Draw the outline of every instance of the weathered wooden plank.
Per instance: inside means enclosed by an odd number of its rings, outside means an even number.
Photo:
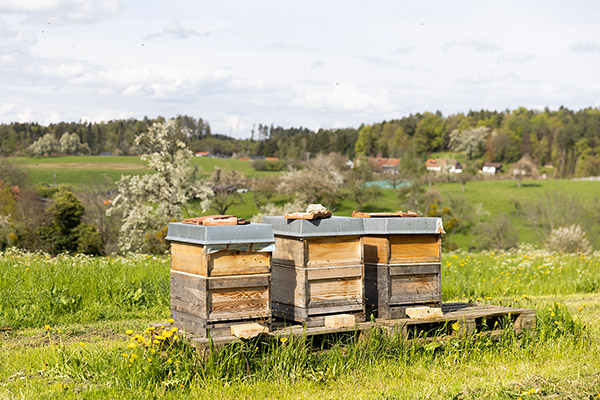
[[[306,269],[307,274],[307,278],[309,281],[316,280],[330,280],[352,278],[361,278],[363,275],[363,264],[358,265],[330,266],[313,267]]]
[[[271,311],[274,316],[288,320],[299,321],[305,321],[308,317],[308,312],[307,308],[295,306],[296,305],[282,303],[275,301],[271,301]]]
[[[196,304],[192,304],[184,300],[179,299],[175,297],[171,297],[170,304],[171,310],[179,311],[186,314],[195,316],[200,317],[206,317],[206,307],[197,305]]]
[[[389,240],[387,236],[363,236],[364,260],[365,263],[389,263],[390,259],[389,244]]]
[[[392,264],[389,266],[390,270],[389,275],[391,276],[410,275],[418,275],[437,274],[441,274],[441,264],[435,263],[437,264],[424,264],[396,265]]]
[[[339,265],[344,264],[362,264],[362,249],[360,236],[338,236],[334,237],[322,237],[306,239],[308,258],[305,266],[328,264],[334,264]]]
[[[186,244],[188,243],[171,242],[171,269],[173,270],[185,272],[198,275],[207,276],[207,257],[203,252],[203,245]]]
[[[271,289],[272,295],[272,300],[287,304],[295,304],[299,306],[306,307],[306,270],[301,268],[292,268],[275,264],[273,264],[272,269]]]
[[[220,251],[209,256],[209,272],[210,276],[242,275],[270,273],[270,252],[233,251]]]
[[[390,288],[391,286],[390,304],[396,304],[421,301],[429,301],[437,299],[441,300],[441,289],[438,283],[438,278],[434,275],[418,275],[412,276],[401,275],[389,277],[391,281]]]
[[[269,287],[269,282],[270,274],[256,274],[252,275],[227,276],[223,277],[208,277],[208,290],[217,289],[233,289],[238,288],[263,287]]]
[[[440,249],[440,235],[390,235],[390,263],[417,262],[440,262],[441,258]]]
[[[337,279],[334,281],[329,280],[313,281],[308,281],[309,306],[315,305],[321,302],[331,302],[347,300],[354,300],[360,303],[363,303],[363,282],[361,278],[353,278],[349,279]]]
[[[234,319],[241,318],[246,315],[268,316],[270,311],[270,300],[268,288],[226,290],[212,291],[209,293],[211,301],[211,307],[209,315],[209,319],[218,318],[227,318]]]
[[[275,236],[276,244],[272,259],[273,263],[277,263],[292,266],[301,267],[305,265],[305,242],[301,239],[290,238]]]

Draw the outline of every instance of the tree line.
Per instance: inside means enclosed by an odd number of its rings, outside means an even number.
[[[552,165],[557,177],[600,175],[600,109],[588,108],[576,111],[562,107],[554,111],[547,109],[540,111],[523,108],[501,111],[472,111],[445,116],[440,112],[428,112],[413,114],[399,119],[340,129],[320,129],[316,131],[305,128],[287,128],[263,125],[253,126],[248,139],[236,139],[212,132],[208,121],[188,116],[177,116],[176,120],[179,138],[184,141],[193,152],[207,151],[215,155],[273,157],[290,160],[305,160],[320,154],[338,153],[352,159],[360,156],[405,157],[424,159],[434,154],[451,151],[465,153],[468,162],[478,166],[487,161],[513,164],[527,154],[539,166]],[[141,120],[132,119],[103,122],[63,122],[46,126],[35,123],[13,123],[0,125],[0,155],[6,156],[39,154],[39,147],[31,147],[49,133],[58,142],[66,133],[78,135],[82,148],[92,154],[136,155],[140,152],[134,141],[155,122],[164,122],[164,118],[150,119],[146,117]]]

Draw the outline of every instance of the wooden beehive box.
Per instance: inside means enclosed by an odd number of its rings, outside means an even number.
[[[264,217],[264,222],[273,225],[276,244],[272,262],[272,311],[274,316],[304,323],[308,326],[323,325],[325,316],[344,313],[355,314],[356,322],[364,320],[364,278],[363,249],[361,237],[362,225],[360,221],[352,218],[335,217],[316,220],[287,220],[282,217]]]
[[[364,226],[364,234],[363,238],[365,270],[365,298],[366,306],[373,311],[379,318],[392,319],[405,317],[405,309],[416,305],[441,306],[441,234],[444,233],[441,218],[362,218]]]
[[[214,337],[230,335],[230,326],[237,324],[245,324],[251,322],[261,322],[268,326],[271,317],[270,296],[270,262],[274,241],[271,225],[257,224],[230,226],[202,226],[177,223],[170,223],[167,239],[171,242],[171,315],[176,325],[200,337]]]

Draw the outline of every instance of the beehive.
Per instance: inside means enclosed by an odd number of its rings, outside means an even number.
[[[440,218],[359,218],[363,221],[364,231],[363,239],[365,270],[365,301],[368,308],[374,311],[379,318],[389,319],[405,317],[405,309],[416,305],[441,306],[441,235],[444,231]]]
[[[326,315],[349,313],[355,314],[357,322],[364,319],[364,274],[362,236],[362,222],[357,219],[340,217],[312,220],[293,220],[280,217],[264,217],[264,222],[272,225],[276,242],[272,263],[272,311],[274,316],[286,319],[305,323],[309,326],[321,325]]]
[[[176,324],[184,329],[201,337],[229,335],[231,325],[253,322],[260,322],[268,325],[271,317],[270,296],[270,264],[274,241],[271,225],[255,224],[231,226],[202,226],[177,223],[170,223],[167,239],[171,244],[171,314]]]

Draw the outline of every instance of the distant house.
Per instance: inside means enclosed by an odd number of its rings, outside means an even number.
[[[252,159],[249,157],[240,157],[239,160],[244,161],[249,161]]]
[[[379,172],[388,173],[392,173],[397,172],[398,168],[400,164],[400,159],[396,158],[388,158],[378,157],[374,158],[370,157],[369,161],[374,171]]]
[[[502,165],[501,163],[493,162],[488,162],[487,164],[486,162],[482,168],[482,173],[487,174],[494,175],[502,169]]]
[[[209,152],[198,152],[193,155],[196,157],[208,157],[212,154]]]
[[[453,159],[428,159],[425,164],[428,171],[440,172],[453,173],[461,173],[463,168],[461,164],[457,160]]]
[[[277,157],[266,157],[265,160],[268,161],[277,161],[280,159]]]

